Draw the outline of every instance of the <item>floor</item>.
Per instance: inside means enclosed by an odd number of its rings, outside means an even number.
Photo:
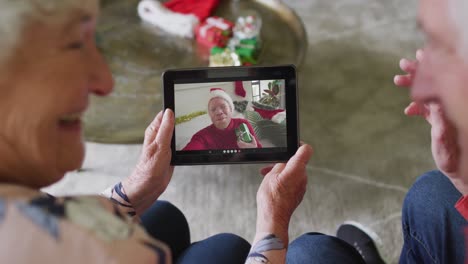
[[[333,1],[315,0],[284,0],[295,9],[304,22],[309,40],[309,49],[305,63],[300,70],[300,133],[303,140],[313,145],[316,154],[308,168],[309,181],[308,190],[303,202],[294,215],[290,227],[290,238],[293,239],[303,233],[313,231],[334,234],[338,225],[347,220],[358,221],[374,230],[379,237],[379,248],[388,263],[397,263],[402,243],[400,222],[402,202],[407,191],[418,175],[434,167],[430,152],[428,127],[422,119],[404,117],[403,109],[409,102],[407,90],[394,87],[392,83],[393,75],[398,73],[398,59],[403,56],[412,56],[423,40],[416,27],[416,1],[390,0],[337,0]],[[195,241],[220,232],[233,232],[250,240],[254,237],[255,221],[255,195],[261,179],[258,173],[259,165],[215,166],[181,167],[176,168],[173,179],[162,199],[170,200],[184,212],[191,226],[192,238]],[[138,157],[140,145],[110,145],[87,143],[87,157],[82,172],[69,173],[64,180],[46,189],[55,194],[96,193],[129,174]]]

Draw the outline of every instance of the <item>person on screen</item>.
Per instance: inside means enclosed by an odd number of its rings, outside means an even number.
[[[210,91],[210,96],[208,102],[208,113],[212,122],[212,124],[199,131],[192,137],[190,141],[183,149],[184,151],[191,150],[226,149],[262,148],[262,146],[257,137],[251,125],[247,120],[240,118],[232,118],[234,107],[232,99],[222,88],[212,88]]]

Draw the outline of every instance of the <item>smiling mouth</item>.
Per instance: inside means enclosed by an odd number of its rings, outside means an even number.
[[[69,130],[77,131],[78,129],[80,132],[81,128],[82,118],[83,113],[79,112],[81,113],[75,113],[67,115],[62,116],[59,120],[59,126],[64,129]]]

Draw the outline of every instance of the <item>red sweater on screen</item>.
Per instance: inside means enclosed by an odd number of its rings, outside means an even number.
[[[213,124],[201,130],[194,135],[191,140],[183,150],[185,151],[190,150],[202,150],[225,149],[239,149],[237,142],[237,137],[235,133],[235,129],[244,122],[246,124],[251,134],[255,139],[257,143],[257,147],[261,148],[262,146],[254,132],[254,131],[251,125],[247,120],[239,118],[232,118],[230,123],[227,128],[223,130],[216,128]]]

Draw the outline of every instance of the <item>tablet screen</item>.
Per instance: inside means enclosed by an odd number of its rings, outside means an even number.
[[[175,131],[175,148],[178,155],[212,155],[236,153],[252,153],[287,152],[287,131],[285,79],[272,79],[270,80],[257,80],[218,82],[188,83],[174,84],[174,98],[176,122]]]
[[[286,161],[296,152],[298,145],[297,81],[295,67],[291,65],[281,66],[223,67],[167,70],[163,75],[164,93],[164,107],[173,109],[176,119],[175,130],[171,145],[172,151],[172,164],[177,165],[276,162]]]

